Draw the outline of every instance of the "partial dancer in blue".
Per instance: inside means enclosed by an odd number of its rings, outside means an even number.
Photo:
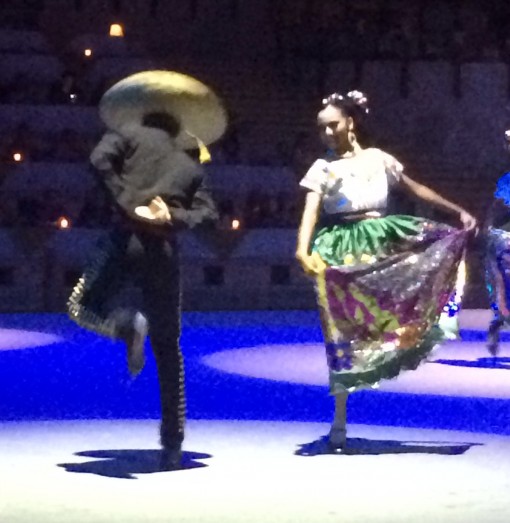
[[[493,318],[488,329],[488,350],[494,357],[498,354],[500,338],[500,330],[505,324],[510,325],[510,171],[498,179],[493,202],[489,210],[484,236],[486,251],[485,261],[487,286],[489,293]],[[510,153],[510,130],[506,130],[505,135],[505,147]]]

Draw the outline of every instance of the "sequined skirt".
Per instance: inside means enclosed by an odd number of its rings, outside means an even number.
[[[415,369],[445,336],[437,322],[454,291],[468,233],[432,221],[409,216],[389,216],[325,227],[318,230],[313,243],[313,252],[328,265],[316,279],[316,288],[330,376],[331,392],[352,391],[362,388],[375,386],[380,380],[397,377],[402,370]]]
[[[510,321],[510,317],[506,316],[506,311],[501,310],[502,305],[510,311],[510,233],[506,230],[493,227],[489,227],[485,232],[484,238],[486,247],[485,254],[486,283],[491,306],[494,316],[489,328],[488,337],[488,349],[494,355],[498,354],[499,342],[499,331],[505,323]]]
[[[485,236],[486,252],[486,281],[491,303],[493,310],[498,311],[498,293],[502,290],[506,291],[504,294],[506,298],[506,306],[510,309],[510,232],[502,229],[490,227],[486,232]]]

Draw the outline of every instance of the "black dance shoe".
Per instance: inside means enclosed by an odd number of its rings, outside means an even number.
[[[175,444],[170,446],[166,446],[162,448],[161,452],[160,463],[160,470],[165,471],[177,470],[181,468],[182,464],[182,446],[179,442]]]
[[[500,338],[500,331],[506,321],[503,318],[499,317],[492,320],[489,326],[487,338],[487,347],[491,355],[495,357],[498,353]]]

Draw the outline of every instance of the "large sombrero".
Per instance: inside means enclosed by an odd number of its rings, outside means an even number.
[[[110,129],[119,130],[126,125],[141,121],[144,114],[152,112],[167,112],[179,120],[181,129],[176,139],[177,144],[184,149],[196,148],[201,142],[207,145],[219,139],[225,131],[227,122],[226,113],[220,100],[210,88],[194,78],[177,72],[161,70],[154,70],[137,73],[126,78],[113,85],[103,96],[99,106],[101,118]]]

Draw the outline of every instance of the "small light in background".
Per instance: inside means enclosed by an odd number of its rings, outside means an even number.
[[[240,221],[236,219],[235,219],[233,220],[232,221],[232,226],[231,224],[232,229],[237,230],[240,228]]]
[[[70,101],[71,103],[75,103],[76,102],[78,97],[76,93],[72,93],[69,95]]]
[[[67,229],[71,227],[71,223],[69,219],[65,217],[60,217],[57,221],[57,226],[61,229]]]
[[[111,24],[109,34],[112,37],[123,37],[124,35],[124,30],[122,25],[120,24]]]
[[[18,152],[13,154],[13,160],[16,162],[22,162],[23,160],[23,155],[20,153]]]
[[[84,56],[87,57],[91,57],[92,55],[92,49],[88,48],[84,50]]]

